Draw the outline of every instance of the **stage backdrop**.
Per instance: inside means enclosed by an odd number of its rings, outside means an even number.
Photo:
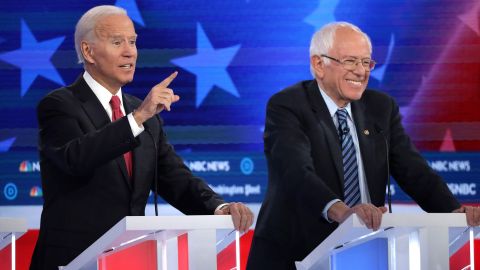
[[[194,173],[206,179],[211,186],[228,200],[258,203],[262,201],[267,187],[267,170],[263,153],[262,136],[266,102],[272,94],[300,80],[310,79],[308,49],[311,35],[324,24],[333,21],[348,21],[358,25],[371,36],[373,44],[373,58],[379,63],[371,75],[369,86],[393,95],[401,107],[404,123],[414,142],[423,152],[432,167],[444,176],[453,192],[464,202],[480,201],[477,186],[480,182],[480,2],[468,0],[405,1],[365,0],[301,0],[289,1],[267,0],[194,0],[42,1],[8,0],[0,3],[0,206],[17,205],[42,205],[42,193],[37,148],[37,125],[35,111],[38,101],[50,91],[73,82],[81,72],[74,49],[74,27],[81,15],[96,4],[111,4],[126,8],[134,22],[138,37],[138,64],[134,82],[125,86],[124,91],[143,98],[152,86],[176,70],[180,73],[171,86],[181,98],[170,112],[161,112],[170,141]],[[409,198],[393,183],[393,199],[397,202],[410,202]]]

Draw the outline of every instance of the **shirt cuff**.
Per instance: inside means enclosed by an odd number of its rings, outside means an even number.
[[[222,203],[224,204],[220,204],[220,205],[216,207],[215,212],[218,210],[219,210],[223,207],[229,205],[229,203]]]
[[[322,214],[325,220],[326,220],[330,223],[334,222],[328,218],[328,211],[332,205],[336,203],[342,201],[338,199],[333,199],[335,200],[330,201],[324,208],[322,212]]]
[[[133,113],[131,113],[127,116],[129,124],[134,137],[136,137],[145,130],[143,125],[139,126],[135,120],[133,116]]]

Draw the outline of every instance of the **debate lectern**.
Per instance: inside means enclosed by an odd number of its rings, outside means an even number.
[[[27,230],[27,224],[25,219],[0,217],[0,252],[1,258],[8,257],[4,260],[1,260],[0,263],[1,268],[5,267],[5,269],[16,269],[16,240],[24,234]],[[10,254],[4,254],[5,252]]]
[[[108,256],[123,255],[120,253],[126,249],[141,245],[149,242],[151,248],[142,249],[148,253],[154,252],[156,266],[148,265],[149,269],[171,270],[179,268],[179,249],[177,237],[183,236],[187,233],[186,239],[188,245],[186,253],[188,257],[185,261],[190,270],[217,269],[217,254],[222,241],[230,237],[236,246],[236,256],[233,267],[240,269],[239,244],[239,232],[234,230],[232,219],[230,215],[205,215],[201,216],[127,216],[121,220],[89,247],[66,266],[60,268],[64,270],[91,269],[114,269],[116,268],[105,265]],[[145,269],[139,266],[135,269]]]
[[[479,243],[473,239],[480,234],[480,229],[467,227],[465,214],[461,213],[438,214],[430,213],[420,213],[412,214],[383,214],[381,228],[375,232],[366,228],[356,215],[352,215],[306,257],[300,262],[296,262],[296,267],[301,270],[312,269],[393,269],[397,270],[408,269],[418,270],[422,269],[449,269],[453,259],[461,265],[458,269],[480,269],[478,263],[480,255],[480,250],[473,250]]]

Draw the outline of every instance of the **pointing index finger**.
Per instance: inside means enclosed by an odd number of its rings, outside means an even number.
[[[169,76],[161,82],[158,85],[162,87],[168,87],[171,82],[175,79],[178,73],[178,71],[173,72],[170,76]]]

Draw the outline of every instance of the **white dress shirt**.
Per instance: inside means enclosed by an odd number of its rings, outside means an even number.
[[[110,101],[113,95],[104,87],[100,84],[85,70],[83,77],[87,84],[92,90],[104,108],[108,115],[111,120],[112,118],[112,109],[110,103]],[[135,137],[144,131],[143,125],[139,126],[136,122],[134,118],[132,113],[127,115],[127,116],[130,127],[134,136]],[[120,100],[121,104],[120,109],[125,116],[125,110],[123,104],[122,89],[120,88],[115,96],[118,96]]]

